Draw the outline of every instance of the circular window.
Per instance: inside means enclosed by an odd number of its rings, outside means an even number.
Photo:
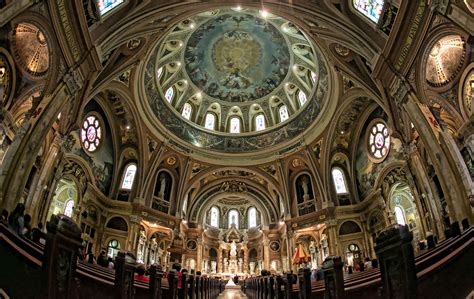
[[[368,133],[368,148],[370,155],[375,161],[375,162],[379,162],[383,161],[388,154],[390,147],[390,141],[391,143],[390,137],[389,130],[384,122],[380,120],[376,120],[371,126],[369,126],[370,130]]]
[[[86,151],[91,152],[95,152],[100,145],[103,137],[103,133],[104,133],[102,128],[101,123],[98,117],[94,115],[88,115],[84,120],[82,124],[81,131],[81,141],[82,145]]]

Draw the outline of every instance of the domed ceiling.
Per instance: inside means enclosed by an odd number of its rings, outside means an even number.
[[[152,125],[165,135],[170,132],[193,148],[229,153],[254,152],[278,145],[287,144],[315,124],[326,104],[330,85],[327,65],[320,51],[299,27],[284,18],[259,9],[239,7],[227,7],[201,13],[180,21],[166,34],[150,53],[145,66],[144,79],[146,97],[145,111],[151,111],[150,117]],[[232,131],[230,127],[232,118],[237,118],[241,124],[238,132]],[[209,113],[216,123],[207,123]],[[264,124],[255,124],[259,115]]]

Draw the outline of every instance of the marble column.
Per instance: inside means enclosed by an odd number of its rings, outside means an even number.
[[[219,273],[223,273],[223,265],[222,260],[223,256],[222,251],[223,250],[220,246],[218,249],[218,255],[217,268],[217,272]]]
[[[248,269],[249,265],[248,258],[248,247],[246,246],[242,249],[244,249],[244,269],[243,273],[247,274],[249,272]]]
[[[269,270],[270,268],[270,258],[269,245],[269,241],[267,237],[267,236],[264,235],[263,246],[263,265],[264,269]]]
[[[203,248],[203,242],[202,238],[198,238],[197,241],[197,256],[196,267],[196,271],[203,271],[202,266]]]

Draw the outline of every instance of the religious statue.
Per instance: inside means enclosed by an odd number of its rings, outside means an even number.
[[[250,272],[251,275],[255,274],[255,262],[249,262],[249,266]]]
[[[166,186],[166,175],[163,173],[161,173],[160,178],[160,186],[159,197],[163,199],[164,199],[165,192]]]
[[[301,180],[301,186],[303,190],[303,199],[304,201],[309,200],[308,185],[308,178],[305,176],[303,176]]]
[[[234,239],[231,244],[231,249],[230,254],[233,258],[234,257],[237,255],[237,247]]]
[[[317,253],[318,251],[314,241],[313,239],[310,243],[309,249],[311,260],[311,268],[313,269],[317,268],[318,263],[317,262]]]
[[[238,272],[241,273],[243,272],[243,260],[244,259],[240,258],[238,260]]]
[[[216,273],[217,262],[215,261],[211,261],[211,273]]]
[[[228,273],[228,258],[226,257],[224,257],[223,265],[224,267],[224,272],[227,273]]]

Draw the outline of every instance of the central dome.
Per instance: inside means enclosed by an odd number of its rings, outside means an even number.
[[[265,152],[286,148],[309,141],[322,131],[328,122],[328,115],[320,112],[328,109],[328,96],[332,89],[329,78],[332,74],[321,51],[307,36],[302,29],[284,17],[250,7],[221,7],[214,10],[198,13],[180,21],[170,28],[150,51],[143,70],[144,95],[144,110],[150,113],[150,124],[157,129],[156,133],[166,139],[172,134],[182,150],[198,152],[210,158],[215,151],[221,153],[265,157]]]
[[[282,83],[288,73],[290,58],[287,42],[278,29],[271,23],[248,12],[232,11],[216,17],[204,23],[192,34],[187,42],[184,54],[185,67],[189,77],[196,87],[209,96],[222,101],[233,102],[244,102],[259,99],[269,94]]]

